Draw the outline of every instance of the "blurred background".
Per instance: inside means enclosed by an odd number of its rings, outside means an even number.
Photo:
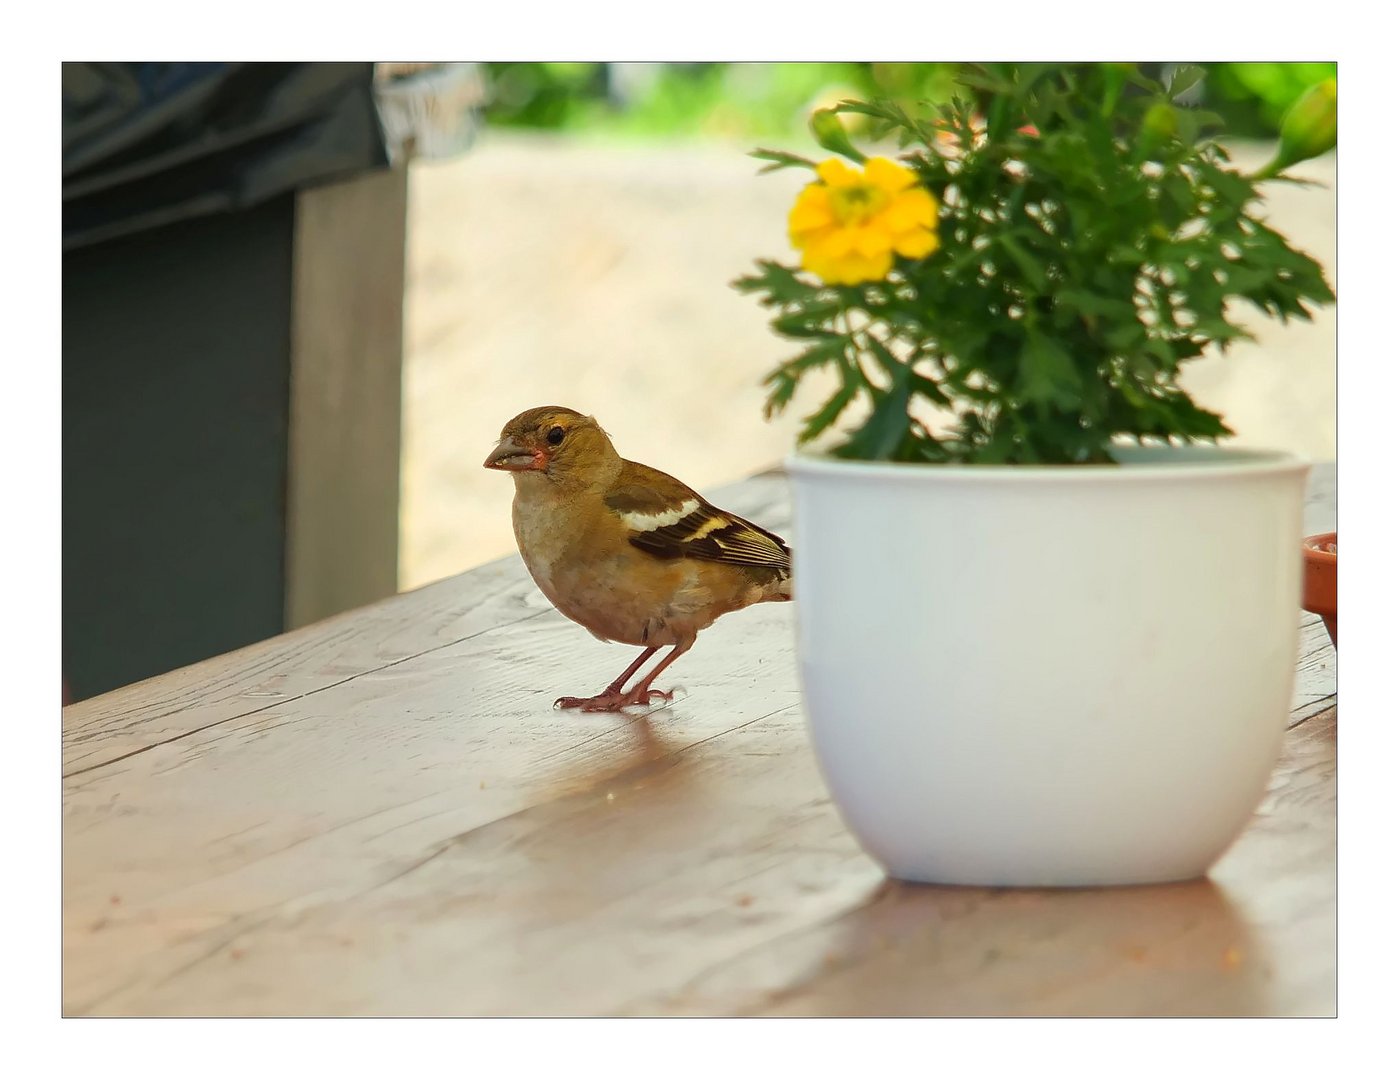
[[[622,451],[708,489],[775,465],[790,448],[812,385],[782,419],[763,421],[761,377],[789,349],[770,332],[762,309],[727,285],[760,257],[787,258],[786,213],[803,178],[794,171],[759,177],[748,150],[760,145],[816,154],[805,126],[811,110],[852,95],[944,100],[952,93],[955,64],[750,64],[466,63],[460,64],[67,64],[64,75],[64,664],[73,697],[85,697],[512,553],[509,480],[480,467],[502,424],[525,407],[558,403],[596,415]],[[1243,445],[1272,445],[1321,461],[1335,458],[1335,312],[1306,325],[1255,324],[1260,340],[1194,363],[1184,383],[1205,404],[1224,413]],[[1245,169],[1266,161],[1283,111],[1304,88],[1336,74],[1335,64],[1214,63],[1193,99],[1226,120],[1225,142]],[[1316,185],[1269,184],[1266,216],[1335,278],[1335,154],[1296,170]]]

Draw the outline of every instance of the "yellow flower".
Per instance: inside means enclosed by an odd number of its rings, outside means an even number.
[[[911,170],[888,159],[878,157],[867,159],[862,173],[834,157],[818,167],[819,180],[802,189],[788,217],[789,235],[793,246],[802,251],[802,267],[818,275],[825,283],[847,285],[883,279],[892,267],[894,253],[909,258],[923,258],[937,249],[936,219],[937,204],[931,193],[917,185],[917,177]]]

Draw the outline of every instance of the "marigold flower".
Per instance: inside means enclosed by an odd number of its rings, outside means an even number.
[[[936,218],[938,204],[930,192],[918,185],[913,171],[888,159],[876,157],[866,161],[862,172],[833,157],[817,167],[819,180],[802,189],[789,215],[789,235],[793,246],[802,251],[802,266],[829,284],[852,284],[883,279],[891,269],[895,253],[908,258],[923,258],[937,249]]]

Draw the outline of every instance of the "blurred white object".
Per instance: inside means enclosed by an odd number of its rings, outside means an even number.
[[[613,102],[623,107],[633,105],[642,100],[654,89],[667,65],[653,62],[614,62],[608,64],[608,93]]]
[[[815,748],[835,802],[863,846],[896,877],[915,881],[986,886],[1083,886],[1185,880],[1203,874],[1241,832],[1264,792],[1289,716],[1299,634],[1302,510],[1306,463],[1282,453],[1191,448],[1122,451],[1123,466],[950,467],[846,462],[799,454],[788,459],[795,495],[794,560],[804,701]]]
[[[486,101],[486,88],[478,65],[474,63],[382,63],[375,66],[375,96],[392,164],[411,158],[442,159],[456,156],[470,147],[479,129],[479,111]]]

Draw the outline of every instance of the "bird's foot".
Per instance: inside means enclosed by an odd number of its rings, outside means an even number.
[[[558,698],[554,703],[555,709],[578,709],[588,712],[617,712],[630,703],[628,697],[620,692],[606,691],[593,697],[578,697],[566,696]]]
[[[554,702],[554,707],[564,709],[579,709],[586,712],[619,712],[628,706],[641,706],[650,705],[654,700],[671,701],[674,693],[670,691],[634,689],[628,692],[616,691],[609,689],[593,697],[584,698],[567,696],[561,697]]]

